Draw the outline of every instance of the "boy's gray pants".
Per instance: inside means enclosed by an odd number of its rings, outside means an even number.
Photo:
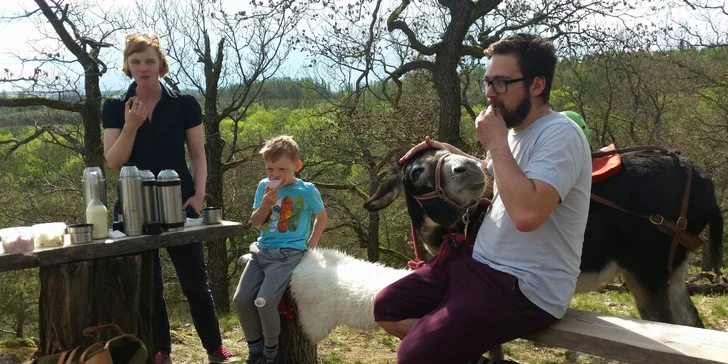
[[[233,299],[244,334],[247,341],[255,341],[263,337],[265,345],[270,347],[278,344],[281,327],[278,306],[290,280],[293,271],[303,257],[305,251],[285,248],[279,249],[258,249],[257,242],[250,245],[252,259],[245,267]],[[254,302],[257,298],[264,298],[265,304],[257,308]]]

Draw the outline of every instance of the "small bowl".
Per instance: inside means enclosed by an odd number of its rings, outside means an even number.
[[[62,222],[56,222],[52,223],[33,224],[33,228],[35,236],[35,243],[37,248],[42,248],[62,246],[63,244],[64,233],[66,228],[66,224]]]
[[[206,207],[202,209],[203,223],[207,225],[218,224],[222,223],[222,212],[223,212],[221,207]]]
[[[67,231],[69,235],[71,244],[82,244],[89,243],[93,241],[93,224],[84,223],[67,226]]]
[[[35,248],[34,233],[32,227],[16,227],[12,228],[0,229],[0,241],[2,241],[2,250],[7,254],[32,252]]]

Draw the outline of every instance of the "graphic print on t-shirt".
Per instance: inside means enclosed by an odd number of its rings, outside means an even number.
[[[299,220],[304,207],[304,198],[301,196],[297,196],[294,201],[292,214],[290,218],[289,227],[289,231],[295,232],[297,229]]]
[[[304,206],[304,200],[303,196],[296,196],[295,201],[289,196],[285,196],[276,203],[271,209],[271,211],[262,226],[262,229],[271,232],[277,232],[284,233],[288,231],[294,232],[297,229],[299,220]]]

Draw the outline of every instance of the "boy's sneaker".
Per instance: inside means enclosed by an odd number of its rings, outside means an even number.
[[[257,353],[259,354],[255,354],[249,355],[244,364],[266,364],[266,359],[262,353]]]
[[[221,345],[214,353],[208,355],[208,359],[211,364],[233,363],[239,359],[225,347]]]
[[[161,353],[163,352],[159,352],[155,355],[154,359],[154,363],[157,364],[172,364],[169,354]]]

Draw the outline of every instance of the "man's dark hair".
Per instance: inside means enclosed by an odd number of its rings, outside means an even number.
[[[542,100],[548,105],[557,61],[554,47],[551,41],[538,35],[523,33],[509,35],[490,45],[484,54],[490,59],[493,55],[513,55],[517,57],[520,69],[524,77],[529,77],[524,84],[530,86],[533,77],[541,76],[545,78],[545,88],[541,96]]]

